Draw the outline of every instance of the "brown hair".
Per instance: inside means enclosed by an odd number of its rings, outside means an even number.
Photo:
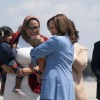
[[[47,22],[47,27],[49,30],[49,25],[50,21],[54,21],[54,18],[56,16],[51,17]],[[55,24],[55,23],[54,22],[54,24]]]
[[[71,23],[72,27],[73,27],[76,38],[76,39],[78,43],[79,36],[79,32],[76,28],[74,23],[70,18],[69,20]]]
[[[67,34],[68,34],[68,35],[73,43],[75,43],[77,41],[76,38],[73,27],[72,27],[71,23],[67,17],[63,14],[56,14],[58,15],[54,16],[47,21],[47,26],[49,29],[49,22],[52,20],[54,22],[56,30],[57,30],[58,34],[59,35],[63,36]]]

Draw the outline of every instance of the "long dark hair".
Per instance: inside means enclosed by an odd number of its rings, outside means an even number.
[[[1,42],[3,38],[10,34],[12,35],[13,33],[12,29],[10,27],[6,26],[2,26],[1,28],[0,26],[0,40]]]

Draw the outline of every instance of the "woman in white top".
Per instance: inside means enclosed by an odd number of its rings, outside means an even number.
[[[18,51],[17,54],[16,59],[18,63],[22,66],[27,67],[29,67],[29,64],[31,64],[30,51],[32,47],[28,44],[28,41],[30,37],[31,37],[35,34],[41,34],[39,33],[40,25],[39,21],[36,17],[32,16],[27,16],[24,20],[21,30],[20,34],[21,32],[21,35],[19,37],[18,47],[20,47],[16,50]],[[30,87],[29,86],[28,79],[28,75],[25,75],[21,84],[21,88],[26,95],[24,96],[12,92],[15,82],[16,74],[12,74],[14,73],[13,70],[9,69],[6,65],[2,65],[2,68],[6,70],[8,72],[7,74],[6,87],[5,85],[4,99],[2,100],[39,100],[40,97],[38,96],[40,95],[32,91]],[[33,70],[29,69],[29,74],[33,72]]]

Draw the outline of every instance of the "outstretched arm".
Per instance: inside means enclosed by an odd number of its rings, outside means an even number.
[[[13,69],[8,66],[4,64],[1,66],[7,73],[15,74],[13,73],[15,73]]]

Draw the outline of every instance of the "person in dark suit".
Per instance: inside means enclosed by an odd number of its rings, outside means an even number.
[[[96,98],[99,100],[100,100],[100,41],[99,41],[94,44],[94,48],[92,57],[91,66],[92,71],[95,75],[97,79],[97,91]]]

